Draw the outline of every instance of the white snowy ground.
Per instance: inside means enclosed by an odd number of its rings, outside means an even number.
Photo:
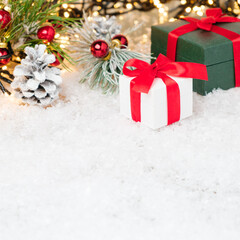
[[[207,240],[238,240],[240,236],[240,88],[227,91],[217,91],[205,97],[194,94],[194,115],[187,119],[157,131],[153,131],[129,120],[119,114],[118,96],[104,96],[98,91],[89,90],[85,85],[77,84],[77,73],[67,73],[64,78],[63,94],[67,101],[58,101],[53,108],[43,109],[37,107],[21,106],[1,95],[0,96],[0,240],[7,240]]]

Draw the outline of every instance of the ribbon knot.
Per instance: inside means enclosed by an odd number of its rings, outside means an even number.
[[[220,8],[206,9],[206,17],[201,19],[197,19],[189,17],[183,18],[190,23],[177,28],[170,32],[168,36],[167,55],[171,60],[175,60],[176,56],[178,38],[183,35],[190,32],[194,31],[200,28],[207,31],[210,31],[223,36],[228,39],[233,43],[234,66],[235,76],[235,87],[240,86],[240,53],[239,55],[240,49],[240,36],[239,34],[229,30],[216,25],[216,23],[229,23],[240,22],[240,19],[233,17],[227,16],[223,14]]]
[[[217,21],[217,19],[212,16],[208,16],[210,17],[203,18],[197,22],[197,27],[204,30],[209,31],[211,31],[213,24],[215,24]]]
[[[197,19],[189,17],[184,18],[184,20],[185,20],[196,26],[196,28],[199,28],[207,31],[211,31],[214,24],[222,22],[239,22],[239,19],[238,19],[234,17],[230,17],[223,14],[221,9],[219,8],[214,8],[212,9],[207,9],[206,12],[206,16],[208,17],[204,17],[200,19]]]
[[[174,62],[169,59],[164,55],[160,54],[155,62],[151,66],[150,64],[138,59],[131,59],[127,61],[124,65],[123,70],[123,74],[130,77],[134,77],[130,83],[131,107],[132,119],[136,121],[141,121],[140,107],[141,97],[140,93],[144,93],[148,94],[149,91],[155,78],[161,78],[165,84],[167,89],[168,115],[168,124],[178,121],[180,118],[180,92],[177,82],[167,75],[177,77],[196,78],[206,80],[208,79],[206,66],[202,64],[185,62]],[[130,70],[129,67],[134,67],[134,70]]]

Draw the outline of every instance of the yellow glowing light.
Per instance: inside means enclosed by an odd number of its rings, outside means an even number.
[[[140,24],[139,23],[139,21],[138,20],[134,20],[134,25]]]
[[[67,18],[70,16],[69,12],[64,12],[64,17]]]
[[[118,2],[114,4],[114,8],[118,8],[122,5],[120,4],[122,3]]]
[[[96,11],[94,11],[93,13],[93,17],[94,15],[95,17],[99,15],[100,14]]]
[[[62,7],[65,9],[69,8],[68,7],[68,4],[64,3],[63,5],[62,3]]]
[[[16,58],[17,61],[21,61],[21,58],[19,57]]]
[[[194,6],[193,9],[194,12],[196,12],[200,9],[199,8],[198,6]]]
[[[159,0],[154,0],[153,2],[156,7],[158,8],[162,7],[162,5]]]
[[[184,5],[188,2],[185,0],[181,0],[181,4]]]
[[[5,5],[4,10],[9,11],[11,11],[11,8],[7,6],[6,7]]]
[[[208,0],[208,4],[211,5],[214,3],[213,0]]]
[[[240,0],[238,0],[238,4],[240,4]]]
[[[127,3],[129,4],[126,4],[126,8],[130,10],[131,8],[132,10],[133,6],[131,3]]]
[[[169,22],[173,22],[177,20],[178,19],[172,18],[171,19],[170,17]]]
[[[62,36],[61,39],[65,40],[69,40],[69,37],[67,36]]]
[[[58,32],[56,35],[55,33],[55,38],[59,38],[60,36],[60,34]]]
[[[184,10],[188,13],[190,13],[192,9],[190,8],[192,7],[188,7]]]
[[[7,66],[3,66],[2,69],[5,70],[7,69]]]
[[[141,42],[144,43],[146,43],[148,39],[148,38],[147,34],[143,34],[143,38]]]
[[[164,8],[159,8],[159,13],[164,13]]]
[[[203,12],[202,11],[198,11],[197,14],[199,16],[203,16]]]
[[[61,48],[65,48],[65,45],[61,44],[60,46]]]
[[[240,10],[238,9],[234,9],[234,11],[233,9],[234,13],[238,15],[240,12]]]

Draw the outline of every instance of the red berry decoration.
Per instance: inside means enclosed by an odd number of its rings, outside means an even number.
[[[39,39],[48,40],[46,41],[50,42],[54,39],[55,33],[55,29],[51,26],[46,26],[42,27],[38,30],[37,35]]]
[[[127,39],[124,35],[118,34],[119,35],[115,35],[112,39],[113,41],[115,39],[120,41],[121,45],[121,47],[119,48],[123,49],[127,48],[128,44],[128,40]]]
[[[58,56],[63,62],[64,58],[57,52],[53,52],[54,56],[55,54],[56,60],[56,61],[51,64],[50,65],[55,67],[60,65],[61,63],[57,57]]]
[[[5,48],[0,48],[0,63],[0,67],[5,65],[10,62],[11,57],[3,59],[1,59],[1,57],[5,56],[9,54],[8,50]]]
[[[94,57],[98,58],[102,58],[106,57],[109,53],[109,47],[106,41],[102,40],[97,40],[93,42],[91,46],[91,52]]]
[[[5,10],[0,10],[0,21],[1,27],[2,29],[6,27],[9,23],[11,20],[11,16],[9,12]]]
[[[64,27],[63,26],[62,24],[53,24],[53,26],[55,29],[60,28]]]
[[[64,27],[63,26],[60,21],[57,21],[57,23],[52,23],[53,21],[54,20],[49,20],[47,21],[53,24],[52,25],[55,29],[60,28]]]

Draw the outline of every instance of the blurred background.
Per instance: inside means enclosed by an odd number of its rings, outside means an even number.
[[[110,16],[115,15],[122,26],[123,31],[133,25],[141,25],[138,30],[132,33],[128,37],[131,39],[130,44],[130,48],[137,48],[145,52],[149,52],[151,26],[157,24],[161,24],[168,21],[172,22],[182,17],[188,16],[199,17],[203,17],[207,8],[211,8],[218,7],[222,8],[223,12],[232,16],[238,16],[240,12],[240,0],[166,0],[122,0],[118,1],[116,0],[112,1],[98,0],[80,0],[70,4],[64,3],[59,9],[59,15],[66,17],[82,17],[84,11],[88,16],[104,16],[108,15]],[[58,2],[57,0],[53,0],[53,2]]]
[[[224,12],[230,15],[236,16],[239,14],[239,10],[240,0],[175,0],[139,0],[141,1],[131,0],[114,1],[96,0],[91,1],[89,0],[81,0],[71,4],[63,4],[61,10],[60,8],[60,13],[66,16],[77,17],[81,17],[83,10],[88,13],[95,15],[124,15],[135,10],[143,12],[150,11],[157,8],[159,13],[159,21],[163,21],[164,17],[166,18],[169,13],[171,18],[177,18],[188,15],[194,13],[199,16],[203,16],[206,7],[221,7]]]

